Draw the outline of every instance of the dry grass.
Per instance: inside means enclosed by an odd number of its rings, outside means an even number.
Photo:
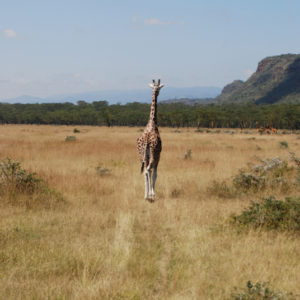
[[[253,231],[239,233],[227,224],[229,216],[240,211],[259,195],[242,195],[233,199],[223,199],[207,194],[207,188],[213,180],[226,180],[236,174],[240,168],[255,160],[255,154],[264,159],[279,156],[283,159],[288,159],[288,150],[299,154],[299,142],[296,135],[281,135],[261,136],[255,134],[197,133],[192,129],[181,129],[181,133],[174,133],[174,129],[161,128],[163,150],[158,172],[157,191],[157,202],[151,204],[143,200],[144,182],[137,159],[135,142],[140,133],[137,128],[120,128],[78,127],[80,133],[76,134],[76,141],[65,142],[66,136],[74,135],[72,126],[0,126],[0,160],[8,157],[19,160],[24,168],[36,173],[47,181],[50,186],[63,193],[69,204],[59,209],[30,209],[0,204],[0,299],[223,299],[229,296],[234,287],[243,287],[248,280],[268,282],[276,289],[300,294],[300,237],[288,233]],[[96,166],[110,169],[110,174],[101,176],[97,173]],[[290,145],[288,149],[281,149],[278,143],[284,140]],[[188,149],[192,150],[191,159],[183,159]],[[299,196],[299,190],[292,193]],[[278,198],[286,196],[278,193]]]

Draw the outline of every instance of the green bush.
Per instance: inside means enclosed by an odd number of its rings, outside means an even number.
[[[258,282],[254,284],[249,281],[248,281],[245,288],[244,288],[240,291],[236,291],[231,294],[231,299],[236,300],[289,300],[296,299],[293,295],[292,293],[286,293],[279,291],[275,291],[268,287],[266,283],[262,283]]]
[[[296,165],[297,167],[297,182],[299,186],[300,184],[300,158],[296,157],[295,153],[291,152],[290,151],[291,159]]]
[[[80,130],[76,128],[74,128],[73,132],[76,133],[80,133]]]
[[[233,178],[233,184],[234,188],[238,191],[247,192],[255,192],[262,191],[268,188],[276,189],[281,188],[282,191],[287,191],[293,184],[289,179],[289,175],[293,172],[294,168],[293,167],[289,167],[286,161],[282,161],[279,157],[275,157],[275,158],[263,160],[260,160],[261,164],[250,167],[246,170],[244,169],[240,170],[238,174]]]
[[[266,198],[261,202],[252,202],[250,206],[243,211],[240,215],[231,215],[231,223],[243,227],[262,228],[270,230],[279,229],[279,230],[300,231],[300,197],[296,198],[286,198],[285,201],[277,200],[273,196]]]
[[[71,142],[76,141],[76,136],[68,136],[65,138],[65,142]]]
[[[289,166],[287,162],[282,160],[278,157],[270,159],[260,160],[260,164],[256,165],[249,165],[247,168],[239,170],[238,174],[232,177],[232,184],[228,183],[224,181],[220,183],[215,181],[214,180],[207,190],[209,194],[213,194],[223,198],[230,198],[242,193],[255,193],[262,192],[268,189],[279,190],[282,192],[286,192],[294,188],[297,183],[295,180],[300,182],[300,171],[298,171],[298,177],[295,179],[295,169],[293,166]]]
[[[233,184],[236,189],[237,190],[241,190],[244,192],[248,192],[249,190],[256,191],[264,189],[266,185],[266,178],[263,176],[258,176],[254,174],[248,173],[247,174],[244,170],[240,170],[238,175],[235,176],[233,180]]]
[[[19,162],[11,160],[9,157],[5,160],[0,162],[0,183],[1,181],[0,189],[1,193],[12,191],[16,191],[31,194],[37,190],[40,186],[42,180],[36,176],[36,173],[30,173],[22,168]]]
[[[50,208],[59,203],[65,202],[61,194],[54,190],[49,188],[45,181],[38,177],[36,173],[29,172],[21,167],[20,163],[9,158],[5,159],[7,160],[0,161],[0,200],[0,204],[9,203],[13,205],[25,206],[28,208],[42,207],[46,208]]]
[[[178,129],[176,129],[172,132],[176,133],[180,133],[182,132]]]
[[[281,141],[280,143],[279,141],[280,148],[284,149],[287,148],[288,148],[288,143],[285,141]]]

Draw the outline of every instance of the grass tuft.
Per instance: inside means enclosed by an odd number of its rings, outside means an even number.
[[[270,288],[267,283],[256,282],[254,285],[251,281],[248,281],[245,288],[244,288],[240,291],[234,291],[231,295],[231,299],[234,300],[289,300],[296,299],[293,295],[292,293],[287,293],[279,291],[276,291]]]
[[[72,142],[76,141],[76,136],[68,136],[65,138],[65,142]]]
[[[188,149],[184,156],[184,159],[191,159],[192,152],[191,149]]]

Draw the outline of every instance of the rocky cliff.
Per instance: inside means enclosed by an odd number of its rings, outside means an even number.
[[[220,103],[242,103],[253,102],[257,104],[290,103],[300,102],[300,55],[292,54],[287,54],[278,56],[268,57],[259,62],[256,72],[245,82],[238,80],[224,87],[221,94],[215,99]]]

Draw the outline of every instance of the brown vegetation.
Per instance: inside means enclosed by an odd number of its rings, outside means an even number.
[[[290,162],[289,150],[299,156],[299,142],[296,135],[284,135],[289,149],[279,147],[282,135],[258,135],[254,130],[245,135],[236,131],[215,133],[214,131],[200,133],[190,129],[183,129],[178,133],[173,133],[174,129],[162,128],[163,149],[157,183],[157,201],[152,204],[144,200],[144,181],[136,155],[135,142],[140,133],[137,128],[114,127],[108,128],[81,126],[75,142],[65,142],[65,138],[73,134],[74,127],[62,126],[29,126],[5,125],[0,127],[0,160],[10,158],[21,162],[23,168],[35,173],[65,198],[68,204],[57,208],[16,206],[0,200],[0,299],[228,299],[235,287],[244,287],[247,281],[256,282],[269,282],[274,289],[300,294],[300,244],[299,235],[284,231],[267,231],[256,229],[239,232],[229,222],[231,215],[240,213],[254,201],[260,201],[262,195],[273,195],[278,199],[299,195],[299,186],[285,190],[266,187],[262,192],[219,195],[207,191],[214,181],[220,183],[232,180],[247,163],[257,163],[257,155],[264,160],[277,157]],[[191,154],[188,159],[183,159],[189,149]]]

